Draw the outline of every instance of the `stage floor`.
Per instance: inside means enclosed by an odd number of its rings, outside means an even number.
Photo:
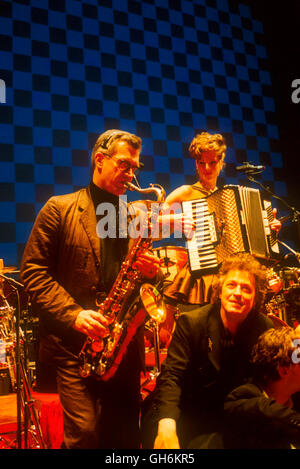
[[[17,449],[21,444],[21,448],[37,449],[42,447],[46,449],[59,449],[61,445],[63,436],[63,432],[62,411],[58,396],[57,394],[38,393],[32,392],[32,400],[34,408],[34,413],[39,424],[44,446],[41,446],[37,437],[37,433],[38,426],[34,425],[31,419],[32,426],[25,426],[29,429],[25,432],[23,422],[23,412],[21,412],[22,419],[21,426],[21,441],[18,445],[17,434],[18,427],[17,422],[17,398],[16,393],[0,396],[0,449]]]
[[[0,395],[0,449],[15,449],[17,446],[17,408],[16,393],[5,395]]]
[[[10,393],[12,394],[5,395],[1,395],[0,398],[0,434],[1,432],[1,426],[9,424],[16,423],[17,421],[17,412],[16,393]]]

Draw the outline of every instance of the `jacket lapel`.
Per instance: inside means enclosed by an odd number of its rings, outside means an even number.
[[[92,200],[90,196],[89,189],[86,189],[81,195],[79,201],[79,209],[81,213],[80,217],[80,221],[87,235],[93,252],[96,259],[96,266],[100,264],[100,240],[97,234],[96,230],[96,226],[97,222],[96,219],[96,215],[94,207]]]
[[[215,309],[209,314],[207,327],[208,353],[208,358],[218,372],[220,370],[221,352],[220,348],[221,340],[220,342],[221,330],[221,322],[219,316],[219,312]]]

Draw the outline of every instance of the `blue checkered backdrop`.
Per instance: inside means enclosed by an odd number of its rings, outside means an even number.
[[[88,184],[90,176],[90,153],[98,135],[107,129],[118,128],[134,132],[143,139],[142,159],[144,167],[139,183],[144,187],[152,183],[161,184],[168,193],[179,185],[195,182],[195,166],[187,151],[189,143],[197,132],[205,130],[225,134],[228,148],[225,168],[220,183],[245,184],[245,177],[235,172],[235,165],[246,161],[267,166],[260,179],[280,196],[286,196],[286,182],[274,179],[273,168],[282,167],[282,157],[278,149],[278,132],[263,34],[263,24],[252,17],[250,6],[240,4],[234,7],[230,1],[222,0],[17,0],[1,1],[0,40],[1,57],[0,78],[5,84],[5,101],[0,104],[1,135],[0,144],[0,254],[6,265],[19,265],[25,244],[38,211],[50,196],[70,192]]]

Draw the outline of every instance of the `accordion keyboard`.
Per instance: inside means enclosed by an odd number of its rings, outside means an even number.
[[[214,214],[210,214],[208,209],[207,200],[204,199],[193,201],[186,201],[182,203],[184,213],[186,214],[195,220],[195,230],[191,239],[187,240],[187,248],[189,256],[189,260],[191,271],[194,272],[201,270],[206,272],[213,271],[218,267],[218,263],[216,253],[214,247],[218,240],[215,222]]]

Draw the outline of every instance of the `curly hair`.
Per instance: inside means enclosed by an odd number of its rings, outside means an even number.
[[[219,298],[225,278],[229,271],[236,270],[245,271],[254,276],[255,282],[255,297],[254,304],[256,311],[260,311],[263,305],[265,296],[267,289],[267,277],[266,275],[267,271],[266,267],[260,264],[260,262],[251,255],[247,253],[237,253],[226,258],[222,263],[220,270],[219,270],[216,283],[214,284],[213,301],[215,301]]]
[[[293,344],[293,340],[299,338],[299,334],[292,328],[287,326],[277,329],[270,329],[261,335],[258,340],[252,351],[251,357],[252,375],[255,380],[262,385],[279,380],[280,376],[278,369],[279,366],[288,367],[293,363],[292,359],[292,355],[295,350],[295,346]]]
[[[220,160],[225,158],[225,155],[227,147],[225,142],[225,138],[220,134],[211,134],[207,132],[202,132],[201,134],[197,134],[192,141],[189,147],[189,151],[191,156],[195,159],[201,159],[201,153],[209,151],[214,150]]]
[[[92,151],[91,160],[92,164],[92,168],[94,171],[95,163],[95,157],[98,152],[102,150],[108,154],[112,154],[114,150],[116,143],[123,141],[127,142],[129,145],[140,151],[142,143],[141,139],[137,136],[126,131],[119,130],[115,129],[110,130],[106,131],[99,136],[96,142]]]

